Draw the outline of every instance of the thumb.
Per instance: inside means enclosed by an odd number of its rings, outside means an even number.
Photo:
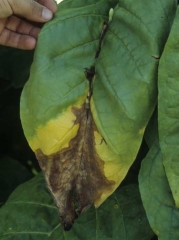
[[[27,19],[36,22],[45,22],[51,19],[52,19],[53,15],[52,11],[41,5],[33,0],[8,0],[8,2],[12,10],[13,14],[19,15],[26,18]]]

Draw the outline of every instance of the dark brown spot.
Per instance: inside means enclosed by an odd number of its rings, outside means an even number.
[[[114,183],[115,182],[107,180],[104,174],[104,162],[98,155],[95,148],[94,133],[97,130],[90,110],[85,103],[81,109],[73,108],[73,112],[76,116],[76,124],[79,124],[79,129],[77,134],[69,143],[69,147],[65,148],[58,152],[49,156],[44,155],[40,149],[36,151],[36,156],[43,171],[47,182],[48,187],[54,198],[59,211],[64,229],[69,230],[73,224],[76,217],[76,211],[80,214],[88,208],[96,199],[100,198],[103,191],[111,188]],[[78,209],[75,209],[75,202],[78,206]]]

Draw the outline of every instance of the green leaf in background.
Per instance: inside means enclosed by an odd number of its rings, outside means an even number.
[[[156,139],[148,154],[144,160],[143,159],[142,165],[139,176],[139,187],[143,204],[150,224],[153,230],[156,234],[158,236],[158,240],[179,240],[179,233],[178,229],[179,223],[179,210],[176,208],[167,179],[164,168],[162,160],[162,154],[159,145],[158,140]]]
[[[171,27],[177,4],[177,0],[157,0],[149,1],[144,4],[144,0],[137,0],[134,5],[132,0],[120,0],[118,5],[114,9],[114,14],[109,16],[110,9],[116,5],[116,1],[76,0],[72,1],[65,1],[59,4],[58,11],[53,20],[46,24],[40,33],[29,80],[23,91],[21,101],[21,118],[25,134],[31,147],[36,154],[50,190],[58,207],[64,228],[68,230],[75,220],[75,202],[77,202],[79,214],[84,211],[94,202],[95,207],[100,206],[106,198],[112,194],[124,178],[136,157],[140,147],[145,129],[155,107],[157,99],[157,77],[158,63]]]
[[[9,196],[16,187],[21,184],[33,177],[33,175],[22,165],[17,161],[7,156],[5,156],[0,158],[0,206],[3,205]]]
[[[164,51],[161,58],[159,68],[159,80],[158,84],[159,94],[159,100],[158,104],[159,114],[159,136],[161,149],[163,157],[163,162],[168,180],[170,185],[175,202],[176,206],[179,207],[179,48],[178,44],[179,34],[179,8],[178,8],[174,22],[169,37],[165,46]]]
[[[72,230],[69,232],[64,232],[60,226],[58,217],[57,210],[49,193],[46,188],[44,178],[41,173],[33,179],[17,188],[10,197],[6,204],[1,208],[0,215],[0,239],[3,240],[42,240],[48,239],[51,240],[85,240],[107,240],[111,239],[116,240],[120,239],[125,240],[150,240],[153,235],[153,233],[150,228],[140,199],[140,196],[137,185],[129,185],[117,190],[116,192],[109,197],[107,201],[100,206],[97,210],[93,208],[88,209],[81,217],[77,219]]]

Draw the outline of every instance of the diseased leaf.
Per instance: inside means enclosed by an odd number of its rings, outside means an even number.
[[[108,180],[103,173],[103,161],[100,156],[96,153],[95,144],[104,145],[104,150],[109,150],[99,133],[93,120],[89,105],[91,93],[90,85],[94,74],[93,67],[95,60],[95,54],[99,46],[99,40],[104,21],[108,21],[108,11],[112,5],[107,0],[99,1],[89,0],[87,1],[77,0],[75,1],[64,1],[59,6],[59,10],[54,19],[41,31],[33,64],[31,71],[31,75],[22,95],[21,106],[21,116],[26,136],[30,145],[35,152],[41,167],[45,174],[48,186],[59,208],[59,212],[65,228],[69,229],[73,222],[75,217],[75,211],[73,201],[73,191],[75,193],[79,208],[79,213],[83,211],[95,200],[101,203],[100,197],[103,191],[111,194],[114,190],[114,182],[110,179]],[[88,193],[83,190],[89,189]],[[60,203],[58,199],[62,199]]]
[[[179,118],[178,120],[179,114],[179,53],[178,49],[179,35],[179,7],[176,13],[176,15],[169,37],[165,46],[164,51],[161,58],[159,68],[159,81],[158,85],[159,91],[159,102],[158,106],[159,112],[159,132],[160,144],[162,152],[163,158],[163,162],[168,180],[170,185],[175,202],[176,206],[179,207],[179,151]]]
[[[81,239],[94,240],[107,240],[111,239],[116,240],[120,239],[125,240],[134,240],[139,239],[146,240],[150,240],[153,235],[153,233],[150,228],[140,199],[140,196],[137,185],[130,185],[117,190],[114,194],[109,197],[107,201],[100,206],[97,210],[93,208],[88,209],[81,217],[77,219],[72,230],[69,232],[64,232],[60,226],[58,217],[57,210],[49,193],[46,188],[44,179],[41,173],[30,181],[18,187],[13,193],[5,205],[0,209],[0,239],[3,240],[21,239],[32,240],[47,240],[45,239],[54,240],[77,240]]]
[[[178,240],[179,238],[178,223],[179,225],[179,210],[175,206],[174,200],[172,196],[163,165],[162,156],[158,142],[158,139],[156,139],[148,154],[144,160],[143,160],[139,176],[139,185],[142,201],[150,224],[153,230],[158,236],[158,240]]]
[[[112,194],[124,178],[135,158],[140,147],[144,131],[154,109],[157,98],[157,90],[156,86],[158,62],[170,29],[177,1],[148,1],[145,6],[143,0],[137,0],[136,4],[132,4],[132,0],[121,0],[109,20],[109,10],[116,5],[116,1],[74,0],[76,1],[65,1],[60,4],[55,18],[44,27],[40,34],[29,80],[24,89],[21,101],[21,116],[25,134],[31,147],[35,152],[46,179],[47,184],[58,208],[64,229],[69,230],[75,219],[76,211],[79,214],[84,211],[94,202],[95,207],[99,207],[107,197]],[[78,205],[76,209],[75,201]]]

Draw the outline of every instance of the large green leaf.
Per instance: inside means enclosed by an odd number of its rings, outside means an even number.
[[[171,193],[170,189],[165,172],[162,160],[162,154],[157,139],[156,139],[148,154],[144,160],[143,159],[142,165],[139,176],[139,184],[142,201],[150,224],[153,230],[158,236],[158,240],[179,240],[178,222],[179,224],[179,210],[175,206],[174,200]]]
[[[178,44],[179,34],[178,30],[179,26],[179,8],[178,8],[174,22],[168,39],[163,53],[160,61],[159,70],[159,81],[158,85],[159,91],[159,102],[158,106],[159,112],[159,130],[160,144],[163,156],[163,161],[165,168],[166,174],[171,188],[175,201],[177,207],[179,207],[179,170],[179,118],[178,120],[179,114],[179,66],[178,68],[179,58]]]
[[[116,1],[100,0],[76,0],[72,1],[65,1],[60,4],[55,18],[44,27],[40,33],[33,64],[31,70],[30,78],[23,91],[21,102],[21,117],[24,131],[30,145],[35,152],[45,176],[49,188],[57,204],[63,225],[67,229],[73,224],[75,217],[75,200],[78,204],[78,213],[82,212],[94,202],[95,207],[99,206],[118,186],[124,178],[136,157],[142,141],[144,131],[154,109],[157,98],[157,76],[158,62],[171,27],[177,4],[177,0],[149,1],[145,3],[141,0],[137,0],[134,5],[132,0],[121,0],[114,10],[114,15],[110,14],[110,23],[108,15],[110,8],[115,6]]]
[[[0,209],[0,240],[7,240],[18,239],[27,240],[39,240],[43,239],[56,240],[80,240],[84,239],[91,240],[106,240],[111,239],[115,240],[119,239],[126,240],[135,240],[137,239],[148,240],[154,235],[150,228],[140,199],[140,196],[137,185],[129,185],[117,190],[97,211],[93,208],[88,209],[75,223],[73,229],[69,232],[64,232],[60,225],[57,210],[49,193],[46,189],[45,182],[41,173],[33,179],[17,188],[10,197],[6,204]]]

